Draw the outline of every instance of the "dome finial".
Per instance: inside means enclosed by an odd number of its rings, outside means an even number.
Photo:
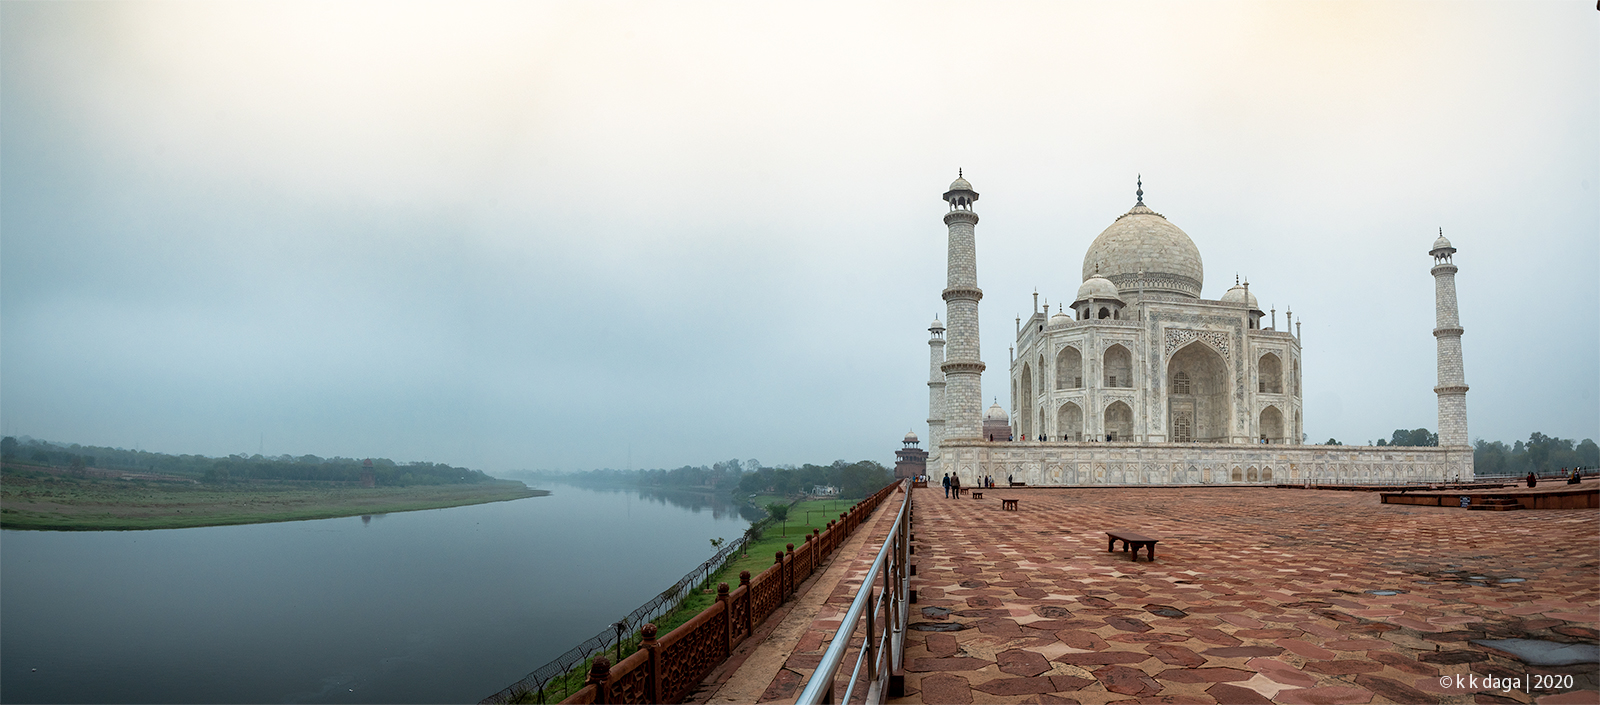
[[[1137,189],[1136,193],[1137,199],[1137,205],[1143,205],[1142,198],[1143,194],[1142,187],[1142,173],[1138,175],[1136,181]]]
[[[958,178],[964,178],[964,176],[963,169],[958,167]]]

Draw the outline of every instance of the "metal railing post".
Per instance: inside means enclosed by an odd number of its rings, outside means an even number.
[[[877,672],[875,637],[875,623],[874,614],[876,606],[874,598],[874,590],[870,585],[867,589],[866,631],[866,641],[864,647],[866,653],[867,671],[867,682],[870,684],[876,682]]]

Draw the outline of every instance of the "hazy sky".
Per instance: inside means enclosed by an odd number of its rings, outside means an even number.
[[[1436,422],[1433,282],[1427,252],[1440,227],[1456,245],[1471,436],[1510,442],[1536,430],[1565,437],[1600,437],[1600,14],[1588,2],[576,3],[5,2],[0,9],[0,415],[6,434],[203,455],[257,452],[432,460],[486,469],[657,467],[754,457],[770,464],[873,458],[888,463],[908,427],[925,434],[928,322],[943,311],[945,189],[961,167],[980,193],[978,236],[985,394],[1007,406],[1007,346],[1035,288],[1052,302],[1071,303],[1088,243],[1133,203],[1135,173],[1143,173],[1147,203],[1191,235],[1205,259],[1205,298],[1217,298],[1243,273],[1261,302],[1304,321],[1305,428],[1313,441],[1363,442]]]

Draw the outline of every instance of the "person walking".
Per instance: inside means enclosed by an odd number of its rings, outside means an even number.
[[[958,499],[960,498],[961,485],[959,475],[953,475],[951,481],[952,497]]]
[[[945,473],[942,482],[945,497],[947,500],[950,496],[951,482],[951,478],[949,473]]]

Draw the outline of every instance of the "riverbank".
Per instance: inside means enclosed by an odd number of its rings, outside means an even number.
[[[165,529],[307,520],[400,512],[470,505],[548,495],[549,491],[532,489],[517,481],[448,485],[363,488],[354,486],[305,483],[213,484],[62,476],[8,469],[0,477],[0,528],[23,530],[87,531]]]

